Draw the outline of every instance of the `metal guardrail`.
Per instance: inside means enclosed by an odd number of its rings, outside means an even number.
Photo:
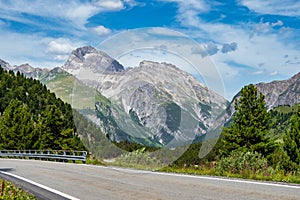
[[[4,157],[21,158],[30,158],[43,160],[42,159],[48,160],[52,160],[57,161],[57,160],[66,161],[71,161],[75,162],[76,161],[80,161],[85,164],[86,160],[87,152],[85,151],[75,151],[55,150],[0,150],[0,157]]]

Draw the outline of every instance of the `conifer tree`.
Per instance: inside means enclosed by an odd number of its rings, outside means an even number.
[[[268,137],[268,133],[270,124],[270,115],[267,110],[266,105],[264,100],[264,96],[262,93],[258,94],[257,88],[252,84],[244,87],[241,91],[239,99],[235,101],[235,108],[236,112],[233,118],[233,121],[228,128],[224,128],[222,132],[222,140],[223,146],[219,152],[225,156],[230,154],[231,152],[236,150],[241,151],[245,151],[258,152],[265,156],[269,155],[273,152],[275,145],[274,140],[272,140]]]
[[[32,115],[27,105],[20,101],[13,99],[0,118],[0,127],[1,149],[27,149],[31,147],[31,141],[33,141],[34,133],[34,122],[32,118]]]
[[[300,107],[299,105],[297,113],[294,114],[291,119],[291,126],[290,130],[285,133],[283,140],[284,142],[283,147],[289,159],[287,162],[288,162],[289,168],[288,170],[294,170],[297,165],[299,168],[300,162]]]

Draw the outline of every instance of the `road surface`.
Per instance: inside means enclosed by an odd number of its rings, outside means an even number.
[[[289,185],[239,180],[236,180],[199,176],[179,175],[175,174],[161,173],[133,170],[111,167],[93,166],[81,164],[59,163],[43,161],[27,160],[0,159],[0,174],[7,173],[22,177],[39,184],[49,190],[63,194],[70,198],[87,200],[91,199],[116,200],[121,199],[125,200],[128,199],[132,200],[137,199],[166,200],[187,199],[234,199],[238,200],[277,199],[300,199],[300,185]]]

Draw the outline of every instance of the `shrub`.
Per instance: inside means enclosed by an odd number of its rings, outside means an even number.
[[[222,174],[224,174],[228,172],[233,173],[243,173],[247,172],[251,174],[255,174],[256,173],[260,174],[265,173],[266,175],[270,175],[270,173],[274,173],[274,171],[269,165],[267,159],[263,157],[260,153],[256,152],[244,152],[236,151],[232,153],[227,157],[224,157],[218,162],[216,166],[216,170],[220,172]]]

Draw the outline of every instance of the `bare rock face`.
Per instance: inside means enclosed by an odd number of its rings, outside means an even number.
[[[174,146],[179,143],[192,141],[196,136],[207,134],[214,121],[218,116],[226,107],[228,103],[225,99],[202,84],[192,76],[171,64],[146,61],[141,62],[138,67],[128,69],[124,70],[123,66],[103,52],[90,47],[83,47],[72,52],[67,62],[62,68],[89,86],[95,88],[105,97],[109,99],[109,103],[96,102],[96,108],[101,122],[102,130],[113,140],[118,141],[126,139],[127,140],[134,138],[139,141],[150,141],[165,146],[165,145]]]
[[[105,53],[94,48],[90,46],[86,46],[77,49],[72,52],[69,57],[67,61],[62,67],[64,70],[74,75],[83,74],[84,74],[84,72],[79,70],[87,70],[91,72],[96,73],[119,72],[124,70],[123,66],[119,64],[116,60],[113,59]]]
[[[276,107],[280,105],[294,105],[300,102],[300,72],[289,79],[287,80],[278,81],[274,81],[269,83],[260,83],[256,85],[258,89],[258,91],[264,94],[265,96],[266,103],[269,110],[270,109]]]

